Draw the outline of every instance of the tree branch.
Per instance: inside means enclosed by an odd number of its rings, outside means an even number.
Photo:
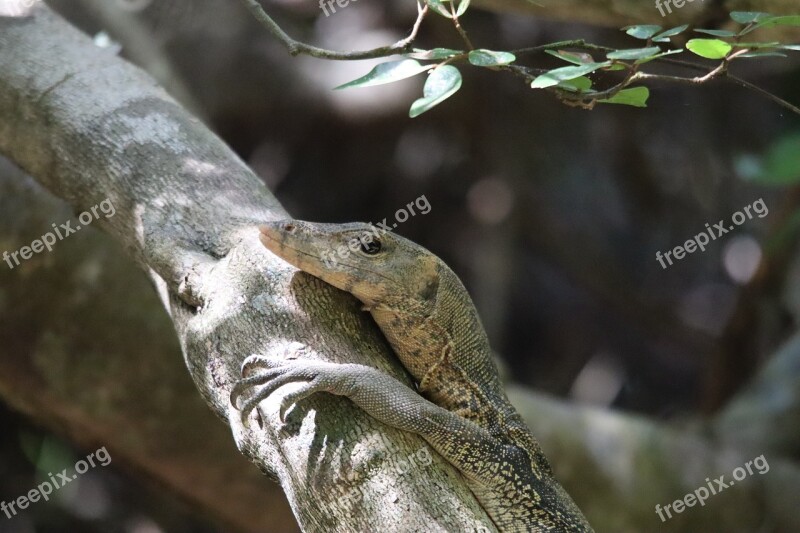
[[[296,521],[279,486],[267,479],[231,445],[230,430],[205,406],[185,370],[174,328],[147,279],[120,251],[107,236],[89,228],[54,245],[52,253],[37,256],[12,269],[0,261],[0,398],[31,419],[90,451],[106,445],[117,469],[132,470],[194,506],[226,528],[238,531],[297,531]],[[72,228],[78,224],[71,209],[0,156],[0,233],[5,251],[19,250],[56,224],[73,219]]]
[[[281,357],[293,352],[330,361],[369,364],[407,381],[376,328],[351,297],[297,271],[264,250],[257,238],[256,224],[288,216],[258,178],[218,138],[176,104],[145,73],[101,49],[40,3],[23,17],[0,17],[0,151],[79,212],[109,198],[117,210],[113,217],[96,221],[96,226],[114,237],[150,276],[174,324],[189,372],[201,396],[231,427],[237,446],[263,470],[274,473],[285,491],[302,530],[368,530],[378,524],[390,529],[494,530],[489,520],[455,470],[429,449],[423,439],[382,426],[344,399],[319,395],[299,407],[286,425],[278,422],[277,409],[285,388],[263,403],[265,428],[243,426],[228,397],[243,359],[254,352]],[[407,476],[407,460],[424,447],[433,459]]]
[[[554,465],[555,474],[588,517],[596,531],[631,533],[646,531],[681,533],[688,531],[761,531],[767,523],[770,531],[799,531],[800,517],[796,511],[796,495],[800,487],[800,470],[791,456],[782,455],[778,450],[797,441],[797,435],[775,447],[758,445],[741,448],[733,447],[733,441],[720,442],[706,435],[706,427],[672,427],[639,417],[588,407],[570,406],[518,387],[508,387],[508,396],[530,426],[535,428],[543,449]],[[703,506],[697,505],[662,522],[654,510],[657,504],[663,507],[707,485],[706,478],[733,480],[733,470],[763,454],[769,469],[761,475],[757,471],[709,498]],[[765,441],[770,439],[774,433],[773,419],[757,425]],[[749,425],[753,419],[739,416],[736,423]],[[773,396],[762,396],[759,405],[763,407]],[[790,385],[797,390],[796,371]],[[784,411],[784,415],[797,411],[797,405],[790,411]],[[748,414],[758,417],[757,409]]]
[[[292,38],[265,12],[257,0],[241,0],[259,22],[284,45],[292,56],[301,55],[307,55],[321,59],[336,60],[362,60],[383,57],[411,52],[411,46],[416,37],[421,24],[428,11],[427,3],[417,4],[418,15],[411,32],[409,36],[391,45],[364,51],[344,52],[324,49],[303,43]]]

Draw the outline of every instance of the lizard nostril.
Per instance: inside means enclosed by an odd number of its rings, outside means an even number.
[[[284,225],[284,229],[285,231],[290,232],[294,231],[295,227],[295,225],[291,223],[288,223]]]

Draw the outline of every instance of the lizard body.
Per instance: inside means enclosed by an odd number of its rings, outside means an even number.
[[[415,243],[394,234],[374,235],[369,224],[322,224],[291,220],[269,223],[260,227],[263,246],[294,266],[358,298],[373,317],[400,360],[418,386],[418,392],[376,369],[360,365],[345,365],[303,360],[278,360],[252,355],[243,366],[244,379],[233,389],[232,401],[257,385],[261,386],[240,408],[246,417],[258,403],[283,384],[300,381],[307,385],[283,398],[281,412],[302,398],[319,391],[346,396],[379,421],[419,434],[464,475],[468,485],[497,527],[503,532],[588,532],[593,531],[579,510],[555,479],[540,446],[506,396],[492,359],[489,343],[471,299],[457,276],[436,256]],[[344,259],[332,262],[322,258],[343,245],[352,252]]]

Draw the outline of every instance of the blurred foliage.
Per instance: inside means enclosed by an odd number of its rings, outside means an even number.
[[[161,489],[144,484],[120,470],[121,464],[114,464],[113,455],[107,467],[96,461],[97,465],[51,493],[47,500],[31,501],[25,510],[17,509],[10,519],[0,511],[0,533],[122,532],[139,533],[155,533],[162,531],[179,533],[216,531],[195,516],[193,511]],[[85,458],[91,451],[78,450],[64,440],[43,432],[0,405],[0,424],[4,428],[0,435],[0,502],[9,503],[37,488],[42,483],[66,469],[72,475],[77,461]]]
[[[375,89],[331,91],[381,64],[381,60],[347,64],[291,57],[235,2],[227,0],[127,0],[122,11],[142,26],[141,38],[161,53],[171,68],[152,72],[165,87],[176,78],[189,88],[208,124],[248,162],[296,218],[323,221],[381,220],[424,193],[432,212],[411,218],[396,230],[439,254],[461,276],[475,300],[493,346],[512,380],[565,398],[667,418],[698,416],[711,395],[719,400],[740,387],[796,327],[800,313],[795,262],[772,263],[765,275],[772,282],[750,292],[757,275],[734,276],[757,255],[793,257],[798,226],[798,118],[770,102],[731,84],[690,87],[657,84],[621,89],[604,102],[650,106],[646,112],[621,106],[598,106],[590,113],[562,106],[515,78],[494,76],[490,69],[514,66],[522,54],[505,55],[525,47],[571,40],[607,43],[604,52],[553,47],[538,65],[557,82],[550,87],[570,97],[616,84],[623,67],[670,51],[655,44],[665,38],[684,47],[688,29],[635,26],[622,31],[469,10],[470,38],[482,47],[466,53],[449,20],[433,16],[419,36],[419,47],[400,63],[379,68],[359,79],[372,86],[401,72],[419,74],[464,53],[462,64],[485,66],[458,73],[440,66],[434,88],[415,76]],[[116,471],[117,464],[91,473],[102,477],[99,489],[108,504],[102,517],[88,518],[57,502],[39,503],[13,521],[0,521],[0,531],[203,531],[196,514]],[[307,41],[342,49],[363,49],[405,34],[417,8],[405,1],[353,3],[332,17],[322,16],[314,1],[272,4],[282,23]],[[0,498],[8,501],[35,487],[38,474],[87,454],[44,435],[11,413],[0,411]],[[770,213],[664,270],[654,256],[763,196]],[[778,96],[800,94],[800,60],[791,57],[736,62],[737,73]],[[138,62],[137,46],[110,31],[81,1],[55,0],[51,4],[89,35],[108,34],[96,41]],[[732,44],[740,35],[730,30],[694,30]],[[410,121],[407,108],[423,93],[422,115]],[[447,106],[433,107],[457,90]],[[568,77],[552,73],[575,66]],[[740,22],[754,28],[766,19]],[[755,51],[779,52],[778,44]],[[630,49],[632,37],[645,46]],[[742,315],[745,304],[757,311]]]
[[[769,147],[763,157],[757,157],[750,155],[744,155],[737,160],[737,168],[739,175],[748,180],[764,185],[786,186],[798,183],[800,179],[800,133],[793,133],[777,140]]]

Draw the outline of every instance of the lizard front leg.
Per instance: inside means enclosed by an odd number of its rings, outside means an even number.
[[[372,367],[355,364],[340,364],[304,359],[286,359],[257,355],[246,358],[242,368],[243,378],[232,389],[231,402],[240,410],[244,424],[258,404],[284,385],[291,383],[302,383],[301,387],[285,395],[281,401],[280,418],[284,422],[286,410],[303,399],[318,392],[325,392],[349,398],[357,405],[373,417],[387,424],[402,430],[420,434],[445,456],[454,454],[459,447],[475,445],[482,440],[495,440],[484,428],[430,402],[396,379]],[[453,431],[458,435],[453,438]]]
[[[587,531],[564,521],[575,514],[574,505],[550,476],[537,477],[531,469],[527,452],[519,447],[498,441],[484,428],[430,402],[396,379],[372,367],[354,364],[340,364],[304,359],[284,359],[255,355],[247,358],[243,365],[243,379],[234,386],[230,400],[242,413],[243,421],[264,400],[282,386],[291,383],[303,383],[300,387],[285,395],[281,402],[279,417],[284,420],[286,411],[294,404],[319,391],[347,397],[372,417],[386,424],[402,430],[419,434],[441,455],[464,475],[471,489],[500,529],[506,531],[568,532]]]

